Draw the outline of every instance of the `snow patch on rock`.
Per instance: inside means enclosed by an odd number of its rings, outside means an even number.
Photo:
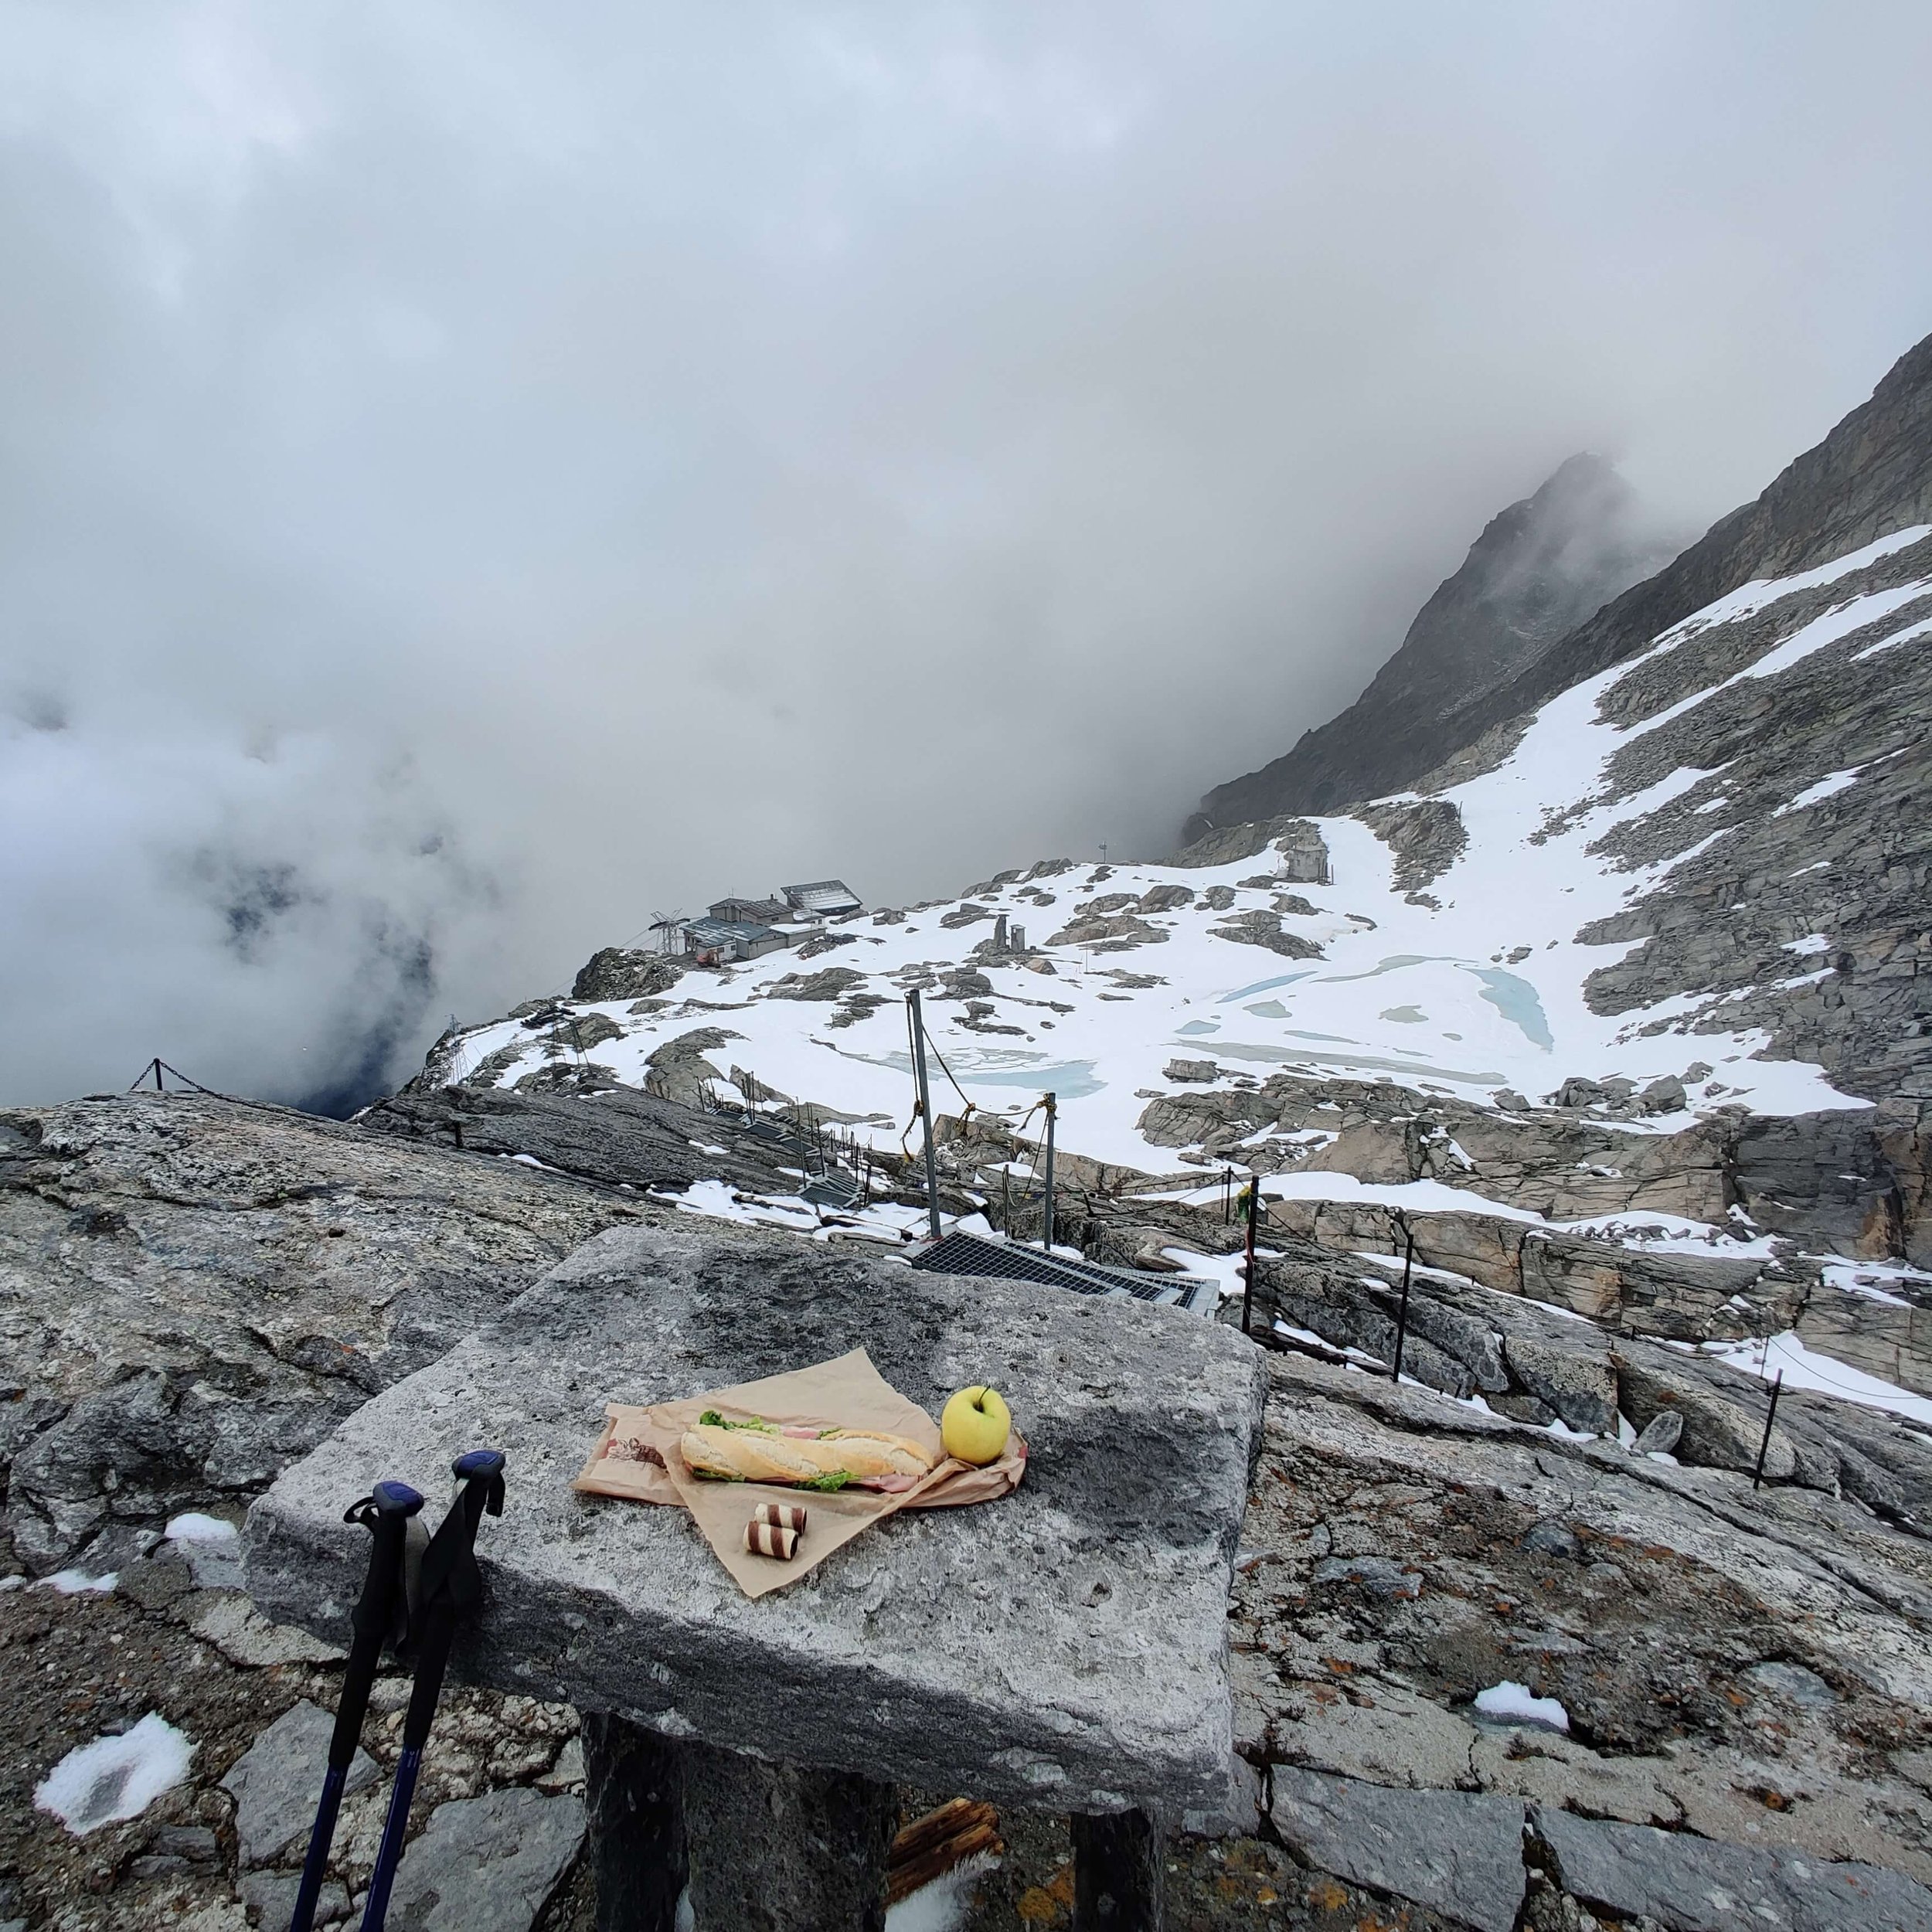
[[[135,1818],[157,1798],[185,1780],[195,1746],[188,1737],[156,1713],[148,1713],[124,1734],[100,1737],[70,1752],[57,1764],[35,1790],[36,1808],[56,1816],[75,1835],[84,1835],[102,1825]]]

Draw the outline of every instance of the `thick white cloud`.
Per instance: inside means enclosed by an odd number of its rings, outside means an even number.
[[[0,1099],[102,1086],[158,1050],[212,1082],[287,1096],[362,1077],[393,1040],[405,1060],[452,1005],[472,1015],[551,985],[661,907],[835,870],[873,898],[917,896],[1051,849],[1160,848],[1203,788],[1268,758],[1353,693],[1487,516],[1580,446],[1607,449],[1668,518],[1701,522],[1750,495],[1860,396],[1932,318],[1932,257],[1920,247],[1932,144],[1918,94],[1932,29],[1923,7],[1154,7],[199,5],[104,9],[50,3],[0,11]]]

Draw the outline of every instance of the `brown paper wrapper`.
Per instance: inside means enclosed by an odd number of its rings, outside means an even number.
[[[648,1407],[612,1403],[588,1460],[571,1487],[580,1492],[684,1506],[712,1549],[747,1596],[754,1598],[795,1581],[851,1539],[903,1508],[956,1507],[994,1500],[1016,1488],[1024,1472],[1027,1447],[1015,1430],[1000,1459],[981,1468],[944,1456],[938,1427],[926,1413],[886,1383],[862,1349],[811,1367]],[[923,1443],[940,1459],[933,1470],[909,1490],[892,1494],[852,1488],[835,1492],[802,1491],[794,1486],[710,1481],[691,1475],[678,1451],[679,1437],[708,1409],[738,1421],[757,1417],[781,1426],[881,1429]],[[809,1547],[783,1569],[745,1550],[743,1534],[747,1516],[760,1502],[796,1506],[807,1499],[815,1519]]]

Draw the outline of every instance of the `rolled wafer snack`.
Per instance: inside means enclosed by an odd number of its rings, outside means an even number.
[[[746,1527],[744,1546],[747,1552],[788,1561],[794,1555],[798,1539],[798,1531],[775,1524],[761,1522],[753,1519]]]
[[[801,1535],[806,1529],[808,1513],[804,1507],[762,1501],[755,1505],[752,1518],[754,1523],[778,1526]]]

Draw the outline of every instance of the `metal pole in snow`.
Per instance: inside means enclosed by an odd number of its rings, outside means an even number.
[[[930,1105],[920,991],[914,988],[907,995],[913,1040],[917,1096],[923,1132],[923,1157],[931,1239],[936,1243],[942,1238],[932,1121]]]
[[[153,1063],[153,1068],[155,1090],[159,1093],[164,1090],[163,1083],[162,1063],[158,1056]]]
[[[1753,1476],[1753,1490],[1757,1489],[1760,1485],[1781,1386],[1783,1371],[1780,1369],[1771,1393],[1764,1434],[1757,1457]]]
[[[1044,1098],[1046,1119],[1044,1168],[1044,1209],[1043,1226],[1043,1250],[1049,1253],[1053,1245],[1054,1215],[1054,1162],[1056,1094],[1048,1091]]]

